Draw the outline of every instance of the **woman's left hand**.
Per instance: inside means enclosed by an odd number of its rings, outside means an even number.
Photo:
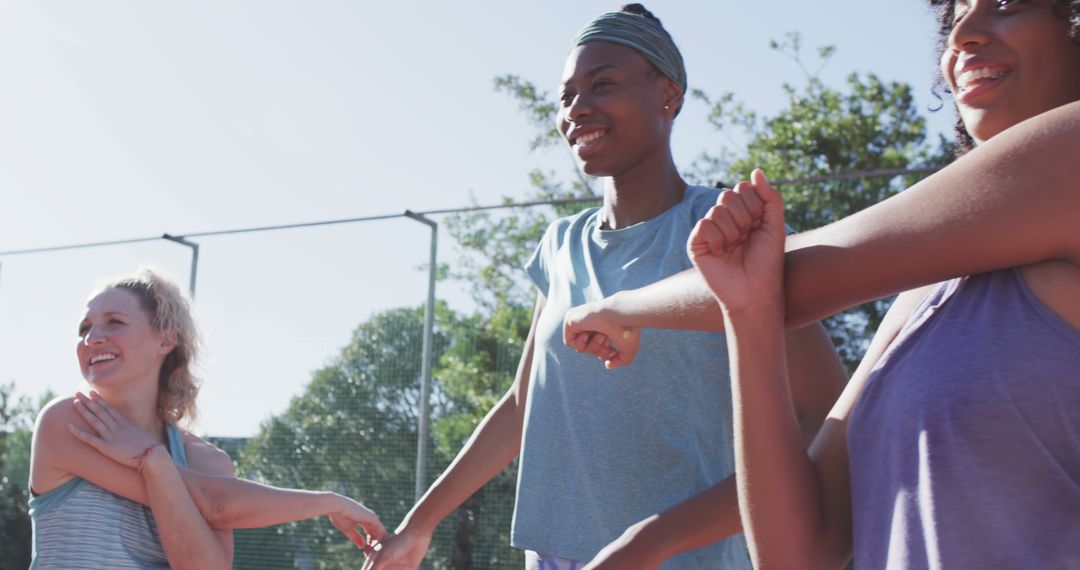
[[[73,406],[94,431],[88,432],[69,424],[69,429],[74,436],[104,455],[121,464],[133,468],[138,468],[140,455],[147,449],[161,443],[149,434],[137,427],[112,407],[97,392],[90,392],[90,397],[78,392]]]

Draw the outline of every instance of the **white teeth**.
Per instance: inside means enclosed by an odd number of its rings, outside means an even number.
[[[95,356],[90,359],[90,364],[94,364],[103,361],[109,360],[113,360],[117,357],[112,354],[100,354]]]
[[[603,136],[605,134],[602,132],[593,132],[581,136],[577,138],[575,144],[578,145],[582,145],[587,144]]]
[[[999,69],[993,69],[986,67],[966,71],[960,74],[957,78],[957,85],[962,89],[967,89],[974,83],[983,79],[999,79],[1005,75],[1005,70]]]

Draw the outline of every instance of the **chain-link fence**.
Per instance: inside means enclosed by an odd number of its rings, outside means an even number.
[[[283,487],[334,491],[365,502],[391,530],[415,503],[424,352],[425,306],[430,267],[421,267],[428,259],[428,232],[401,214],[268,227],[146,238],[32,250],[0,251],[4,280],[0,289],[0,321],[45,323],[51,330],[42,341],[30,325],[19,329],[20,337],[0,337],[0,529],[0,569],[25,567],[29,552],[25,503],[31,421],[36,406],[13,398],[11,389],[28,393],[18,376],[42,370],[42,356],[21,368],[12,366],[31,344],[55,344],[57,358],[70,359],[70,351],[45,307],[35,307],[30,318],[18,296],[19,283],[50,299],[68,299],[86,293],[63,288],[71,274],[93,274],[93,281],[131,268],[129,262],[114,255],[89,258],[82,252],[128,249],[132,258],[172,268],[175,275],[194,276],[196,268],[184,248],[185,239],[220,240],[201,250],[198,284],[197,319],[210,324],[211,360],[228,363],[228,380],[207,377],[207,416],[256,411],[265,418],[253,437],[208,437],[234,459],[239,476]],[[530,320],[530,309],[498,291],[487,291],[500,302],[486,308],[444,281],[435,304],[431,341],[430,428],[424,441],[426,464],[419,486],[424,488],[446,467],[485,414],[512,383]],[[514,503],[516,465],[511,465],[442,522],[435,535],[424,568],[521,568],[523,555],[508,545]],[[235,533],[235,568],[357,568],[363,556],[324,518]],[[426,212],[435,215],[528,207],[529,223],[512,224],[521,252],[494,251],[511,274],[538,237],[520,229],[541,230],[552,206],[565,208],[585,200],[573,199]],[[486,268],[474,260],[445,263],[453,244],[440,252],[442,274],[476,276],[471,286],[506,286],[516,277],[485,280]],[[934,168],[853,173],[776,183],[817,183],[825,180],[926,174]],[[290,368],[291,355],[305,351],[324,360],[316,370]],[[285,272],[304,276],[301,286],[283,292],[272,286]],[[280,229],[311,228],[284,241],[275,237]],[[390,230],[372,223],[396,219],[410,226]],[[262,236],[255,248],[235,234]],[[50,266],[62,279],[40,279]],[[380,290],[386,298],[370,299],[371,290]],[[492,234],[473,234],[470,239],[482,241]],[[380,246],[389,241],[399,246],[394,251]],[[371,233],[357,236],[355,228],[368,228]],[[311,315],[333,315],[335,319],[315,319]],[[11,262],[33,257],[36,263]]]
[[[317,372],[303,393],[294,399],[287,411],[274,417],[255,438],[246,441],[228,440],[217,442],[237,459],[239,475],[281,486],[330,490],[361,499],[389,526],[401,520],[413,503],[416,456],[423,310],[396,309],[382,312],[360,326],[340,356]],[[428,467],[425,479],[430,482],[444,469],[483,410],[468,400],[488,401],[486,393],[510,383],[517,363],[514,343],[485,346],[484,333],[443,311],[436,328],[434,348],[438,362],[433,377],[432,437],[428,438]],[[513,511],[516,470],[513,465],[448,517],[436,531],[424,568],[521,568],[522,556],[509,546],[510,517]],[[235,567],[322,569],[357,567],[357,550],[323,518],[274,527],[236,532]],[[471,370],[474,383],[460,374]],[[480,385],[491,381],[490,390]]]
[[[203,426],[222,415],[261,409],[262,425],[250,436],[220,437],[211,430],[194,429],[233,457],[238,476],[282,487],[332,491],[363,501],[392,530],[415,503],[418,453],[429,230],[405,219],[389,230],[384,222],[399,215],[310,224],[314,229],[290,237],[286,246],[274,240],[272,231],[260,239],[219,235],[185,236],[201,242],[195,314],[206,334],[210,362],[201,400]],[[439,285],[431,346],[430,430],[425,442],[426,464],[422,485],[426,487],[442,472],[481,419],[513,380],[528,324],[528,308],[505,307],[496,324],[450,281]],[[0,321],[26,322],[19,292],[32,287],[52,298],[70,299],[73,310],[92,288],[83,286],[73,293],[42,275],[48,266],[91,275],[89,283],[134,269],[140,263],[164,268],[183,288],[194,269],[185,249],[153,237],[80,246],[1,252]],[[521,568],[523,555],[508,544],[516,483],[516,462],[452,513],[438,527],[423,568]],[[323,517],[279,526],[235,531],[234,568],[357,568],[364,556]],[[0,433],[10,445],[0,449],[0,550],[12,554],[0,567],[24,568],[29,554],[26,511],[29,432],[36,405],[17,407],[13,403],[0,410],[20,415],[10,421],[0,413]],[[262,380],[221,378],[212,370],[234,369],[231,360],[283,357],[290,349],[278,343],[248,350],[230,343],[226,336],[253,339],[268,337],[313,343],[324,364],[307,372],[251,364]],[[378,269],[408,301],[388,300],[357,304],[373,287],[328,285],[357,279],[343,267],[304,266],[317,248],[319,255]],[[298,313],[267,324],[263,313],[297,310],[299,305],[309,312],[338,312],[356,315],[333,336],[326,331],[297,333],[289,319],[303,317]],[[281,265],[306,273],[323,272],[301,290],[260,298],[256,289],[236,298],[237,289],[226,284],[239,278],[270,290]],[[28,347],[10,346],[0,357],[0,379],[11,393],[38,396],[10,356]],[[360,222],[383,222],[382,239],[408,243],[409,254],[396,253],[396,267],[378,259],[378,241],[349,229],[380,225]],[[70,360],[69,331],[45,333],[59,359]],[[223,404],[209,393],[225,384],[244,384]],[[261,396],[259,384],[290,394],[283,404]],[[442,258],[453,257],[456,252],[444,229]],[[74,260],[102,259],[97,269],[73,267]],[[74,310],[50,328],[74,328]],[[77,370],[72,359],[66,386],[77,389]],[[252,240],[268,254],[250,254]],[[125,256],[139,259],[134,265],[121,260]],[[221,299],[227,286],[233,299]],[[18,342],[40,342],[31,335]],[[249,253],[240,253],[240,240]]]

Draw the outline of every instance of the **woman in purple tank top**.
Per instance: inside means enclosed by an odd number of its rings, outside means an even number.
[[[782,201],[760,171],[725,195],[696,228],[688,246],[697,269],[568,313],[564,329],[571,346],[585,333],[600,332],[617,339],[621,330],[637,327],[717,329],[722,320],[732,357],[738,482],[743,525],[756,567],[801,568],[844,567],[854,554],[858,568],[1080,568],[1080,225],[1080,0],[930,0],[939,11],[942,37],[941,72],[959,111],[958,129],[967,153],[955,163],[900,194],[851,217],[784,241]],[[781,333],[785,328],[900,291],[862,362],[808,452],[804,449],[791,412]]]

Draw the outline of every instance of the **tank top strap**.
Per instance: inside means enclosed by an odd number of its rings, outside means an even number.
[[[168,424],[166,428],[168,447],[171,456],[175,464],[185,467],[188,466],[182,431],[174,425]]]

